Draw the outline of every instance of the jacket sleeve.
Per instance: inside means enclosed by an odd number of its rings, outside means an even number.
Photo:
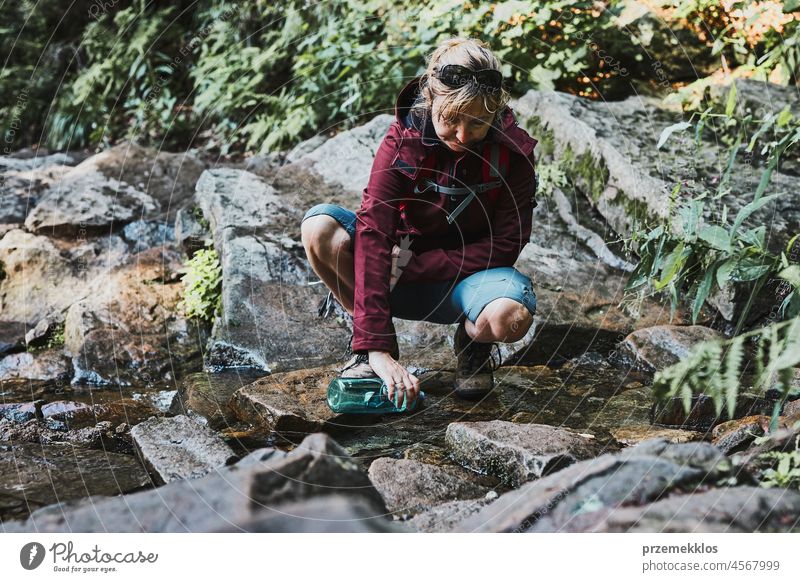
[[[399,203],[410,189],[411,179],[392,166],[402,140],[399,128],[394,123],[379,147],[372,167],[368,184],[363,193],[360,209],[356,213],[356,222],[354,252],[355,284],[352,351],[375,350],[390,351],[392,343],[393,332],[389,302],[391,265],[391,250],[396,241],[396,232],[399,220]]]
[[[534,153],[526,158],[521,155],[514,157],[508,179],[498,198],[496,210],[487,235],[458,249],[434,249],[413,256],[399,278],[403,283],[444,281],[463,278],[476,272],[496,267],[513,266],[525,245],[529,242],[532,228],[532,200],[535,190]]]

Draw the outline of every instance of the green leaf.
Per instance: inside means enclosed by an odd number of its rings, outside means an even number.
[[[737,97],[737,91],[735,81],[731,85],[728,95],[726,104],[725,115],[728,117],[732,117],[736,105]]]
[[[689,122],[680,122],[667,127],[661,132],[656,148],[660,149],[666,142],[673,133],[685,130],[693,125]]]
[[[698,237],[714,248],[723,251],[731,251],[731,238],[727,229],[717,225],[705,225],[699,229]]]
[[[685,248],[685,244],[682,240],[668,256],[665,261],[661,273],[661,279],[657,281],[654,286],[656,290],[661,290],[672,281],[683,263],[682,256]]]
[[[711,289],[717,267],[719,263],[715,263],[714,265],[708,268],[698,288],[698,290],[693,303],[692,316],[692,323],[696,324],[700,312]]]
[[[730,281],[730,277],[736,266],[738,261],[736,258],[730,258],[721,264],[716,273],[717,283],[718,287],[721,289],[725,288]]]
[[[734,243],[734,238],[738,229],[747,218],[773,200],[784,194],[782,193],[778,193],[754,200],[743,207],[737,214],[730,232],[730,244]]]

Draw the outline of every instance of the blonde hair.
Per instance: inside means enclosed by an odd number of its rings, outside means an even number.
[[[435,71],[438,67],[450,64],[457,64],[475,71],[486,69],[501,70],[499,61],[485,43],[476,39],[458,37],[445,40],[429,56],[426,69],[419,82],[420,96],[411,108],[414,114],[425,119],[431,112],[434,98],[442,99],[438,114],[444,121],[452,121],[462,113],[476,98],[481,98],[486,111],[495,115],[495,121],[509,102],[510,94],[503,86],[500,91],[493,95],[481,91],[475,83],[468,83],[457,88],[449,87],[436,77]]]

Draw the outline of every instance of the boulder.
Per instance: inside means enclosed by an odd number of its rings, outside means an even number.
[[[170,418],[152,418],[133,427],[131,433],[137,452],[156,482],[162,484],[182,479],[195,479],[206,475],[218,468],[224,466],[234,455],[232,449],[210,429],[185,416],[178,416]]]
[[[350,334],[346,323],[316,317],[323,290],[307,285],[308,270],[299,238],[299,211],[259,178],[242,170],[209,170],[202,175],[197,185],[196,200],[210,226],[222,268],[222,315],[215,320],[206,360],[208,366],[249,366],[271,373],[330,363],[334,354],[343,352]]]
[[[800,518],[800,493],[792,490],[743,486],[693,492],[686,495],[674,495],[643,506],[625,507],[609,507],[595,514],[577,515],[554,530],[552,522],[544,522],[532,528],[533,532],[586,532],[691,533],[787,533],[796,531],[796,525]]]
[[[65,319],[65,352],[71,357],[75,372],[73,382],[78,383],[127,385],[134,382],[151,383],[172,378],[194,364],[200,356],[197,343],[192,334],[193,330],[177,308],[184,288],[178,277],[181,269],[180,257],[176,251],[168,247],[158,247],[133,256],[127,263],[94,280],[85,292],[85,298],[76,301],[70,306]]]
[[[397,516],[406,517],[428,510],[442,502],[481,498],[485,497],[489,490],[471,481],[467,475],[457,469],[432,465],[408,459],[395,459],[383,457],[373,461],[369,469],[369,479],[384,499],[387,509]]]
[[[442,503],[416,515],[405,522],[407,526],[417,531],[425,533],[443,533],[453,531],[457,525],[477,512],[491,501],[485,498],[454,501]]]
[[[537,424],[522,424],[498,420],[486,422],[457,422],[447,426],[446,439],[452,458],[464,466],[479,472],[492,474],[511,487],[517,487],[526,482],[560,470],[574,462],[596,456],[598,448],[592,437],[567,429]]]
[[[733,475],[733,466],[718,449],[707,443],[670,444],[665,439],[652,439],[614,454],[605,454],[595,458],[578,462],[562,470],[526,484],[516,490],[505,494],[458,525],[457,531],[495,532],[506,531],[558,531],[578,516],[584,515],[586,523],[599,521],[608,509],[623,506],[644,506],[675,491],[680,492],[694,491],[704,483],[715,483]]]
[[[210,428],[217,430],[228,427],[236,421],[236,417],[229,404],[232,395],[241,388],[250,384],[262,375],[246,369],[235,369],[221,371],[216,373],[200,372],[189,374],[180,381],[179,387],[167,408],[172,415],[187,415],[202,417]]]
[[[617,355],[623,363],[634,366],[648,372],[654,372],[670,366],[687,357],[694,346],[702,342],[720,339],[724,339],[723,334],[710,328],[697,325],[687,326],[662,325],[635,330],[621,342]]]
[[[93,239],[60,240],[32,234],[16,228],[6,233],[0,241],[0,263],[4,275],[0,280],[0,310],[4,321],[26,322],[28,329],[37,327],[37,323],[43,319],[63,321],[63,312],[75,302],[87,297],[90,284],[96,279],[104,276],[110,271],[130,259],[128,246],[122,238],[115,235]]]
[[[7,380],[16,378],[34,380],[51,381],[57,383],[68,383],[72,376],[72,368],[69,358],[65,357],[60,347],[32,352],[21,352],[8,355],[0,360],[0,380]]]
[[[181,480],[169,483],[154,491],[146,491],[116,498],[94,498],[69,506],[52,506],[36,512],[24,523],[11,528],[5,523],[6,531],[73,532],[209,532],[252,522],[259,512],[314,498],[322,502],[338,495],[361,500],[374,507],[374,516],[385,515],[386,511],[380,496],[350,457],[329,437],[320,433],[308,436],[296,449],[286,456],[275,456],[270,448],[265,461],[252,460],[243,466],[234,465],[217,469],[209,475],[189,481]]]

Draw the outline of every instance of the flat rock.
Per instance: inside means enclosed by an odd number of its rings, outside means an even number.
[[[71,532],[208,532],[252,522],[253,518],[264,509],[271,509],[312,498],[324,501],[335,494],[363,500],[376,508],[374,515],[381,516],[386,514],[381,497],[355,462],[327,435],[317,433],[309,436],[290,454],[259,462],[220,468],[203,478],[171,482],[155,491],[146,491],[118,498],[95,498],[68,506],[52,506],[34,513],[28,521],[11,529],[6,524],[6,531]]]
[[[266,427],[270,430],[279,433],[309,433],[320,429],[336,416],[327,405],[327,386],[336,375],[336,371],[329,367],[312,368],[268,375],[236,391],[230,399],[230,406],[239,419]]]
[[[25,519],[31,511],[58,502],[95,495],[116,496],[151,484],[146,472],[135,457],[106,451],[90,449],[86,447],[69,443],[49,444],[0,442],[0,517],[4,522],[9,519]]]
[[[234,455],[232,449],[210,429],[185,416],[178,416],[171,418],[151,419],[134,426],[131,433],[136,449],[156,481],[160,483],[167,483],[181,479],[195,479],[203,476],[226,464]]]
[[[489,490],[472,482],[456,469],[432,465],[408,459],[394,459],[385,457],[374,460],[369,469],[369,478],[385,501],[387,509],[396,515],[405,517],[427,510],[445,501],[452,501],[485,497]]]
[[[596,442],[591,438],[568,429],[536,424],[522,424],[503,421],[490,421],[471,423],[453,423],[448,426],[446,434],[447,445],[454,460],[471,469],[496,476],[511,487],[517,487],[529,480],[539,478],[547,474],[561,469],[577,461],[592,457],[598,453]]]
[[[51,236],[68,237],[108,234],[130,222],[159,211],[161,205],[149,195],[124,182],[101,173],[90,158],[64,174],[41,198],[25,219],[25,228],[35,234],[46,234]]]
[[[670,429],[648,425],[634,425],[616,428],[611,430],[611,434],[620,444],[629,445],[633,445],[646,440],[657,438],[662,438],[672,444],[703,440],[705,434],[700,432],[675,429]]]

